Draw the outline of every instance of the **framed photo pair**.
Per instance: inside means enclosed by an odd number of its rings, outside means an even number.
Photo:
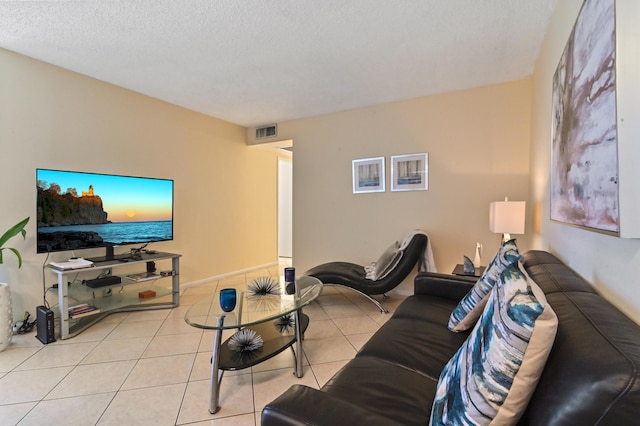
[[[428,190],[428,153],[419,153],[421,154],[400,155],[391,157],[391,191],[405,191]],[[385,157],[373,157],[375,158],[358,159],[352,161],[353,187],[353,193],[385,192],[386,189],[385,184],[386,177],[385,172]]]

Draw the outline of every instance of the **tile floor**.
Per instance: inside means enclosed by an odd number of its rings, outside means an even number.
[[[276,277],[289,262],[283,261],[281,265],[185,288],[181,292],[181,303],[178,308],[113,314],[71,339],[42,346],[33,333],[14,337],[12,345],[0,354],[0,425],[259,425],[261,409],[293,384],[298,383],[318,388],[350,359],[390,315],[381,313],[371,302],[353,292],[335,287],[325,287],[322,296],[305,310],[311,320],[304,341],[304,376],[298,380],[293,373],[293,356],[289,350],[257,366],[236,372],[226,372],[222,382],[220,402],[222,408],[215,416],[208,413],[208,384],[213,333],[192,327],[183,322],[185,313],[196,301],[220,287],[238,286],[256,277],[268,275]],[[402,300],[402,296],[392,294],[382,303],[392,312]]]

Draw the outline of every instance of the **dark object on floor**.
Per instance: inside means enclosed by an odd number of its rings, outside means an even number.
[[[48,308],[44,306],[36,306],[37,321],[37,333],[36,338],[44,344],[52,343],[56,341],[55,336],[55,329],[54,316],[53,311]]]
[[[384,425],[392,424],[413,425],[427,425],[441,370],[467,337],[467,333],[453,333],[446,328],[452,310],[471,287],[476,278],[430,273],[422,273],[415,278],[415,295],[407,298],[390,318],[361,349],[357,355],[319,390],[296,384],[265,407],[262,413],[262,425],[325,425],[348,424]],[[640,417],[640,327],[598,294],[589,284],[551,254],[541,251],[530,251],[524,254],[522,261],[528,274],[539,285],[558,318],[558,329],[554,344],[536,389],[518,425],[624,425],[637,424]]]
[[[423,259],[427,243],[427,236],[423,234],[415,234],[405,249],[398,263],[392,271],[382,279],[376,280],[367,279],[365,267],[357,264],[346,262],[330,262],[315,267],[306,272],[305,275],[316,277],[326,286],[335,285],[345,287],[357,292],[368,298],[383,312],[388,312],[377,300],[373,299],[372,295],[383,295],[398,286],[411,272],[419,261]]]

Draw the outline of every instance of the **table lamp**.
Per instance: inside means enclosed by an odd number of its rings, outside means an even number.
[[[502,242],[506,242],[511,238],[510,234],[524,234],[525,228],[525,201],[509,201],[506,196],[504,201],[494,202],[490,203],[490,231],[496,233],[502,233]]]

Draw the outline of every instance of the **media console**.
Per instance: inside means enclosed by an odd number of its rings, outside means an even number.
[[[179,306],[179,254],[160,252],[140,254],[126,262],[122,262],[116,259],[94,263],[94,267],[62,270],[50,265],[46,266],[47,270],[57,275],[58,313],[60,339],[66,339],[72,337],[94,324],[109,314],[119,312],[170,308]],[[116,277],[112,272],[117,269],[125,271],[121,277],[121,283],[114,279],[114,284],[95,287],[87,286],[86,281],[93,282],[101,275]],[[70,317],[68,308],[86,303],[96,308],[93,312],[85,313],[81,316]],[[139,279],[141,269],[131,265],[145,266],[146,276]],[[161,275],[159,270],[171,270],[171,275]],[[157,275],[148,269],[151,265],[158,270]],[[149,291],[155,293],[155,297],[148,297]],[[145,292],[145,297],[139,296]],[[85,280],[80,278],[86,276]]]

